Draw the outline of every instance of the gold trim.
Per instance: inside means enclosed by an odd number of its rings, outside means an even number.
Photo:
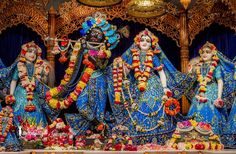
[[[80,3],[91,6],[102,7],[108,6],[115,5],[121,2],[123,0],[78,0]]]

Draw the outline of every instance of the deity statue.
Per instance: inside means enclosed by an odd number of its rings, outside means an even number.
[[[158,43],[158,38],[146,28],[145,30],[139,33],[134,39],[134,44],[120,57],[114,60],[113,67],[108,72],[108,76],[107,80],[108,84],[108,89],[110,104],[116,121],[116,125],[121,125],[128,128],[127,135],[131,136],[136,143],[149,143],[154,142],[160,144],[164,144],[167,139],[171,136],[175,128],[175,121],[172,116],[176,115],[180,110],[179,104],[174,101],[176,103],[171,102],[170,104],[174,105],[173,110],[167,111],[165,104],[171,97],[180,98],[182,93],[174,88],[177,84],[183,80],[185,76],[176,70],[164,54]]]
[[[69,40],[68,46],[70,43],[73,47],[70,57],[69,67],[66,71],[64,78],[59,86],[50,90],[47,94],[48,101],[50,106],[54,108],[58,108],[65,109],[69,107],[73,102],[76,102],[76,106],[79,113],[77,114],[65,114],[66,119],[72,128],[74,132],[78,135],[82,135],[86,133],[86,130],[90,129],[94,125],[104,122],[104,116],[107,99],[107,91],[106,93],[107,86],[106,79],[104,74],[104,70],[106,66],[111,55],[111,50],[116,47],[119,41],[119,36],[116,30],[116,26],[112,25],[108,23],[104,14],[96,12],[93,17],[87,17],[82,25],[82,30],[79,32],[84,36],[77,41]],[[66,98],[60,100],[59,94],[65,92],[69,93]],[[82,73],[78,75],[81,62],[84,64],[84,69]],[[74,46],[71,43],[76,42]],[[80,75],[80,77],[75,78]]]
[[[5,97],[5,101],[7,105],[12,105],[14,114],[14,120],[17,126],[20,126],[19,118],[25,121],[31,122],[31,124],[38,125],[42,125],[40,126],[46,127],[47,123],[46,114],[51,118],[55,118],[58,114],[58,112],[51,109],[44,100],[45,94],[48,87],[43,83],[47,83],[50,70],[49,64],[41,58],[41,52],[42,54],[41,48],[32,41],[23,45],[22,45],[20,54],[18,59],[9,67],[4,68],[0,70],[0,74],[1,80],[5,81],[5,85],[9,88],[10,94]]]
[[[9,106],[3,107],[0,113],[0,125],[1,129],[0,136],[0,147],[2,152],[2,150],[7,151],[20,151],[22,150],[22,146],[19,140],[19,138],[18,134],[17,129],[14,125],[13,115],[13,111],[11,107]]]
[[[224,57],[216,48],[212,43],[206,42],[199,51],[200,57],[197,63],[196,62],[190,72],[195,76],[196,76],[196,80],[193,86],[188,95],[191,100],[191,104],[190,109],[187,116],[191,117],[198,122],[205,122],[211,124],[214,133],[220,136],[223,132],[223,129],[226,125],[226,121],[228,116],[227,111],[227,106],[231,106],[233,98],[231,94],[232,94],[235,88],[235,82],[233,78],[234,70],[234,66],[232,62]]]

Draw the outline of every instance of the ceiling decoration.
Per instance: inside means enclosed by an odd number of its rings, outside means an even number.
[[[1,0],[0,3],[0,33],[6,29],[15,25],[22,24],[23,24],[30,28],[38,34],[43,38],[47,36],[48,34],[48,30],[47,13],[46,6],[48,2],[47,0],[16,0],[12,1],[6,0]]]
[[[117,4],[121,2],[123,0],[77,0],[81,3],[89,6],[102,7],[111,6]]]
[[[165,5],[166,3],[162,0],[132,0],[128,3],[127,8],[127,14],[128,14],[135,17],[141,17],[145,18],[156,17],[161,16],[166,13]]]
[[[187,9],[191,1],[192,0],[180,0],[181,4],[183,5],[185,9]]]

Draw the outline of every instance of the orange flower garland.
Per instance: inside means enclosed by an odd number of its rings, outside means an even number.
[[[113,79],[114,83],[112,84],[114,84],[115,98],[115,104],[120,104],[121,100],[120,101],[121,95],[122,86],[123,76],[123,63],[121,58],[118,58],[114,60],[113,67]],[[117,66],[118,64],[118,68]]]
[[[131,49],[132,53],[133,63],[132,61],[132,66],[134,70],[134,75],[135,77],[138,81],[138,87],[141,92],[146,91],[147,81],[150,76],[150,72],[153,67],[153,54],[152,50],[148,50],[146,54],[146,58],[144,62],[144,67],[145,65],[144,71],[141,71],[140,69],[141,65],[140,60],[140,55],[139,51],[136,50],[138,49]]]
[[[165,112],[167,115],[174,116],[178,113],[180,112],[180,103],[178,102],[179,101],[173,98],[169,98],[165,103],[164,105],[165,109]],[[174,109],[170,109],[173,107],[174,105]]]
[[[72,51],[72,55],[71,55],[69,63],[69,67],[65,70],[65,74],[63,79],[61,81],[60,85],[57,87],[52,88],[48,91],[47,91],[46,95],[46,99],[49,103],[49,104],[53,105],[50,107],[57,108],[57,106],[56,105],[58,100],[53,97],[55,97],[60,93],[62,92],[63,88],[69,81],[71,77],[74,70],[74,69],[76,62],[77,57],[80,49],[81,48],[81,44],[80,43],[76,43],[74,46],[74,50]]]
[[[216,54],[217,51],[216,50],[214,46],[212,49],[211,49],[214,55],[213,54],[212,61],[210,67],[210,69],[206,76],[204,78],[201,72],[201,70],[202,62],[199,63],[196,67],[197,81],[198,81],[200,86],[198,90],[200,94],[198,96],[197,94],[197,99],[199,99],[199,101],[203,103],[207,102],[207,98],[201,95],[205,93],[207,89],[206,87],[207,83],[211,81],[212,80],[214,71],[218,64],[219,59],[217,55]],[[200,52],[201,54],[201,51]]]

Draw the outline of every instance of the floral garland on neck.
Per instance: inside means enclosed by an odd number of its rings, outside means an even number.
[[[211,52],[215,52],[215,53],[212,58],[212,62],[211,63],[210,68],[206,76],[204,78],[201,71],[201,67],[203,63],[202,61],[204,60],[201,59],[199,64],[196,67],[197,81],[198,81],[200,86],[198,90],[199,94],[195,97],[202,103],[203,103],[207,102],[207,98],[205,98],[204,93],[205,93],[207,89],[206,87],[207,83],[211,82],[211,79],[212,81],[214,71],[218,64],[219,59],[217,55],[216,54],[216,50]]]
[[[76,43],[74,47],[74,49],[70,58],[69,67],[66,69],[64,77],[61,82],[59,86],[51,89],[46,93],[46,99],[50,106],[55,109],[65,109],[69,107],[72,103],[78,99],[78,97],[81,93],[85,87],[95,69],[95,65],[91,62],[88,59],[88,55],[87,53],[84,57],[83,64],[87,66],[83,72],[81,77],[80,80],[76,86],[75,90],[69,94],[69,96],[63,100],[59,100],[59,98],[56,98],[63,90],[65,86],[69,81],[72,76],[76,62],[77,57],[80,49],[81,48],[81,44],[80,43]]]
[[[10,107],[10,111],[7,112],[11,112],[9,116],[8,114],[9,119],[7,123],[7,125],[5,129],[4,133],[2,133],[3,129],[2,125],[3,127],[3,118],[6,117],[6,116],[3,111],[4,109],[0,112],[0,143],[3,143],[4,142],[7,135],[13,125],[13,115],[12,110]]]
[[[153,54],[152,50],[148,50],[146,53],[146,58],[144,62],[144,71],[141,71],[140,53],[141,52],[136,49],[131,49],[132,53],[132,60],[133,58],[132,65],[133,69],[134,67],[134,75],[135,77],[138,81],[138,87],[141,92],[145,91],[146,89],[147,84],[147,80],[148,80],[150,76],[150,72],[153,67]]]

